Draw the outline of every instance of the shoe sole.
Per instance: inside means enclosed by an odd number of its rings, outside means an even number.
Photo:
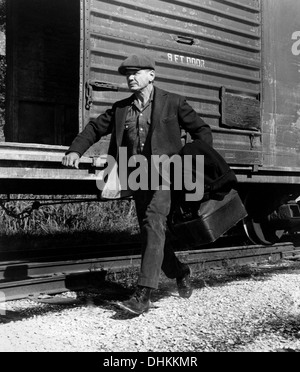
[[[125,310],[127,312],[132,313],[130,314],[140,315],[149,311],[150,307],[150,304],[149,306],[146,310],[141,312],[135,311],[132,309],[128,307],[121,302],[117,302],[115,303],[121,310]]]

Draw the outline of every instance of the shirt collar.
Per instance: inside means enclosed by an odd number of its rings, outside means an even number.
[[[135,95],[135,93],[132,97],[132,106],[134,106],[138,109],[140,110],[141,109],[139,105],[138,101]],[[153,101],[154,97],[154,86],[152,90],[153,91],[151,91],[149,99],[143,109],[146,107]]]

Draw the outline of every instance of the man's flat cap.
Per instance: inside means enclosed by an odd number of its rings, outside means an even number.
[[[149,56],[142,54],[133,54],[124,60],[120,66],[118,70],[121,75],[126,75],[126,71],[129,69],[148,69],[155,70],[155,61]]]

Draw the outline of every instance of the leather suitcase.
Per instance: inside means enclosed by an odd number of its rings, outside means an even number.
[[[205,202],[201,203],[200,207],[197,212],[198,216],[196,217],[183,218],[183,221],[177,222],[173,222],[172,227],[173,233],[185,240],[188,245],[193,246],[197,246],[212,243],[247,216],[247,213],[243,204],[236,190],[232,189],[222,200],[213,200],[211,199]]]

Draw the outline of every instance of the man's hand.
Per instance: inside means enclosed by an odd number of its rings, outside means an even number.
[[[63,157],[62,162],[63,165],[69,167],[73,167],[77,169],[79,168],[79,162],[80,158],[79,154],[75,152],[71,152]]]

